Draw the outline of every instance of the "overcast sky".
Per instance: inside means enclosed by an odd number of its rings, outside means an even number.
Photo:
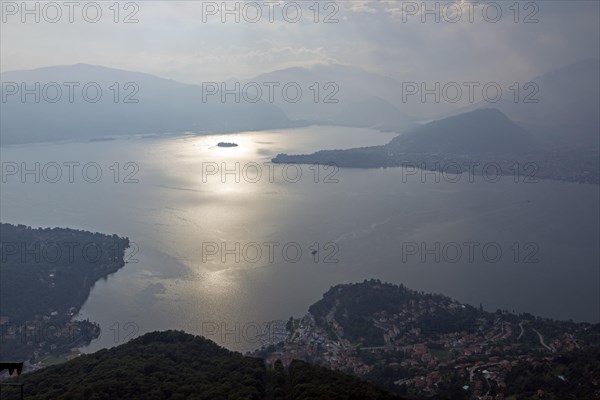
[[[284,19],[283,3],[273,7],[263,1],[254,2],[240,12],[240,23],[235,22],[235,14],[222,14],[221,2],[181,1],[140,1],[120,4],[116,24],[113,1],[101,2],[102,15],[97,23],[84,20],[83,1],[73,8],[73,23],[69,22],[69,8],[58,0],[61,16],[56,23],[48,22],[57,18],[56,7],[37,2],[27,2],[29,8],[39,7],[40,22],[35,22],[35,14],[23,15],[21,3],[2,0],[2,9],[0,70],[7,71],[65,64],[86,63],[149,73],[191,83],[232,78],[249,78],[261,73],[291,66],[307,66],[317,63],[337,63],[354,65],[402,80],[487,80],[506,81],[529,78],[564,65],[587,58],[599,58],[599,1],[554,1],[520,2],[516,8],[513,1],[498,2],[492,5],[451,2],[355,1],[320,1],[318,23],[314,21],[315,11],[314,1],[299,1],[287,6]],[[443,15],[438,23],[433,14],[419,15],[423,7],[433,10],[437,2]],[[89,21],[95,18],[95,5],[87,6],[85,16]],[[300,22],[292,22],[296,17],[297,3],[302,13]],[[503,13],[498,22],[492,23],[499,7]],[[250,21],[257,18],[257,4],[262,14],[255,24]],[[122,23],[129,14],[136,23]],[[339,22],[323,23],[326,16]],[[463,15],[454,14],[459,6]],[[238,2],[228,2],[230,9]],[[272,11],[274,22],[269,20]]]

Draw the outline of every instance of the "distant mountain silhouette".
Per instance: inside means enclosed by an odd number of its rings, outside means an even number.
[[[224,400],[229,399],[268,400],[272,399],[375,400],[399,399],[357,378],[300,361],[292,361],[286,369],[280,361],[267,368],[263,359],[247,357],[227,350],[204,338],[177,331],[149,333],[116,347],[81,356],[68,362],[21,376],[18,381],[24,383],[25,399],[138,399],[142,400],[171,399]]]
[[[478,176],[484,172],[481,166],[493,161],[505,176],[510,174],[515,164],[536,166],[535,178],[595,184],[599,183],[598,166],[598,148],[548,148],[546,142],[542,146],[540,137],[529,132],[529,125],[525,130],[497,109],[481,109],[431,122],[417,127],[397,136],[385,145],[356,148],[317,151],[311,154],[289,154],[281,153],[272,159],[273,163],[314,164],[333,164],[339,167],[356,168],[377,168],[396,167],[410,165],[424,170],[443,171],[447,168],[455,168],[455,164],[474,162],[479,166],[470,172]]]
[[[346,125],[350,125],[349,121],[341,121],[339,116],[356,103],[368,105],[375,98],[384,99],[389,105],[385,105],[384,110],[391,113],[383,115],[385,119],[393,118],[398,113],[397,109],[410,115],[424,108],[422,103],[415,104],[402,103],[402,84],[393,78],[369,71],[356,66],[337,64],[319,64],[309,67],[294,67],[268,72],[247,80],[257,82],[277,82],[283,84],[290,82],[295,82],[303,89],[303,95],[301,100],[294,103],[283,101],[281,95],[276,98],[275,105],[283,109],[290,118],[300,120],[305,120],[318,123],[337,123],[342,122]],[[359,123],[352,126],[367,126],[376,118],[371,117],[365,120],[354,119],[352,123]],[[318,83],[319,91],[316,100],[314,84]],[[335,86],[325,87],[330,82]],[[390,105],[396,108],[390,110]]]
[[[403,152],[461,154],[498,153],[513,153],[531,149],[533,145],[533,139],[531,135],[512,121],[497,109],[481,109],[426,124],[413,129],[393,139],[387,146]]]
[[[405,130],[416,126],[412,118],[402,112],[388,101],[378,97],[372,97],[366,100],[348,104],[332,121],[337,124],[358,127],[370,127],[383,130],[401,132]]]
[[[402,83],[393,78],[352,66],[337,64],[318,64],[311,67],[294,67],[268,72],[250,79],[226,81],[228,89],[235,84],[277,82],[274,101],[270,104],[264,88],[262,100],[252,103],[244,100],[236,103],[231,95],[224,104],[219,95],[211,96],[207,102],[203,102],[201,86],[181,83],[147,74],[84,64],[41,68],[32,70],[7,72],[0,75],[2,82],[27,82],[30,89],[35,82],[76,82],[80,84],[75,90],[76,102],[67,102],[67,89],[63,87],[63,99],[54,104],[44,101],[35,103],[31,94],[23,104],[18,96],[10,96],[2,104],[0,123],[2,144],[82,138],[93,138],[129,134],[173,132],[231,132],[300,126],[310,123],[365,127],[401,132],[405,132],[417,118],[431,120],[432,115],[447,117],[485,108],[494,107],[519,124],[548,147],[591,148],[600,144],[600,103],[599,74],[600,62],[596,59],[588,59],[531,79],[540,91],[532,95],[536,103],[524,102],[532,90],[521,88],[519,101],[515,102],[510,91],[497,103],[482,102],[452,111],[455,106],[447,103],[423,103],[414,96],[408,101],[402,101]],[[88,82],[97,82],[103,89],[102,99],[95,104],[81,100],[81,87]],[[300,85],[302,96],[297,102],[286,100],[282,94],[283,86],[288,83]],[[125,96],[132,93],[132,88],[123,88],[130,81],[140,90],[132,96],[138,103],[123,103]],[[116,82],[120,84],[119,103],[114,101],[115,92],[109,88]]]
[[[127,134],[178,132],[224,132],[289,127],[291,123],[282,110],[264,100],[253,103],[242,101],[236,103],[230,95],[230,101],[222,102],[220,96],[210,96],[203,102],[202,86],[185,84],[147,74],[84,64],[57,66],[24,71],[7,72],[0,75],[5,90],[7,82],[26,83],[29,90],[39,81],[41,87],[54,81],[61,87],[62,95],[55,103],[46,100],[55,98],[57,90],[50,87],[37,104],[33,95],[28,95],[23,103],[19,94],[10,96],[5,91],[2,107],[0,124],[3,144],[98,137]],[[82,93],[83,86],[89,83],[95,83],[102,89],[102,95],[98,102],[85,101]],[[69,91],[64,82],[73,82],[79,85],[74,88],[73,103],[69,99]],[[89,98],[95,98],[95,88],[88,91]],[[129,100],[138,101],[133,103],[123,102],[129,94]],[[117,95],[115,83],[120,87]]]
[[[500,110],[513,120],[527,126],[528,130],[537,137],[551,146],[584,147],[582,148],[598,147],[600,140],[600,74],[600,61],[596,59],[587,59],[549,72],[543,75],[530,79],[537,87],[532,86],[526,90],[521,89],[518,101],[514,99],[512,93],[493,105],[484,101],[455,111],[450,115],[454,115],[492,106]],[[533,99],[538,102],[525,102]],[[533,96],[528,100],[529,93]],[[537,91],[534,95],[532,89]]]

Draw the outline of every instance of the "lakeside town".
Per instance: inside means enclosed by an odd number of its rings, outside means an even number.
[[[13,322],[6,316],[0,316],[0,341],[5,353],[14,354],[6,349],[13,349],[15,357],[24,361],[24,372],[32,372],[47,366],[68,361],[80,355],[79,348],[87,344],[100,335],[100,326],[96,323],[86,320],[73,319],[77,308],[71,307],[66,320],[59,315],[58,311],[52,311],[47,315],[34,315],[32,319],[21,323]],[[3,371],[0,375],[0,380],[5,379],[9,376],[7,371]]]
[[[410,153],[400,151],[387,145],[344,150],[328,150],[306,155],[295,155],[279,154],[271,161],[275,163],[290,164],[305,164],[334,165],[341,168],[379,168],[402,167],[401,178],[403,182],[417,180],[434,183],[482,180],[488,183],[494,183],[501,179],[510,179],[516,183],[527,184],[536,183],[542,180],[552,180],[584,184],[600,184],[598,154],[597,150],[573,150],[551,151],[521,154],[517,157],[509,155],[505,157],[483,153],[479,154],[448,154],[428,152]]]
[[[327,307],[311,307],[311,311],[301,318],[290,320],[287,325],[288,335],[286,341],[258,351],[270,364],[279,359],[286,365],[295,359],[316,363],[364,378],[403,395],[426,396],[440,395],[440,390],[462,392],[469,398],[501,400],[507,398],[510,388],[507,379],[514,370],[525,365],[529,368],[551,364],[556,357],[600,344],[600,330],[598,325],[546,320],[526,314],[518,316],[501,310],[491,313],[438,296],[426,296],[413,293],[400,297],[393,311],[384,303],[375,312],[360,310],[338,299],[331,300]],[[553,374],[557,384],[573,379],[566,371]],[[453,316],[457,322],[466,314],[475,316],[468,322],[454,325],[446,316]],[[600,396],[600,376],[589,376],[589,385],[597,388]],[[385,290],[384,285],[371,282],[366,290],[376,291]],[[363,327],[357,336],[348,321],[359,322]],[[360,315],[338,318],[356,310]],[[538,387],[540,395],[544,392],[544,387]],[[320,303],[326,303],[327,295]]]
[[[129,245],[129,239],[116,236],[63,228],[32,228],[28,226],[0,223],[0,253],[2,257],[0,272],[0,359],[25,361],[24,370],[28,372],[50,365],[66,361],[79,355],[78,349],[100,335],[100,326],[96,323],[76,317],[96,282],[125,266],[124,254]],[[93,257],[87,254],[84,249],[93,248]]]

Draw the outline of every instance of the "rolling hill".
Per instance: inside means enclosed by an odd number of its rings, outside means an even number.
[[[313,363],[356,375],[390,391],[411,399],[472,399],[479,398],[502,399],[506,398],[531,399],[540,387],[545,388],[547,399],[593,398],[599,393],[600,367],[600,324],[580,323],[553,320],[534,316],[528,313],[515,314],[503,309],[492,312],[457,301],[443,295],[415,291],[404,286],[373,280],[333,286],[299,318],[289,318],[287,325],[288,336],[284,342],[262,348],[256,355],[270,359],[291,356]]]
[[[481,109],[436,121],[431,122],[413,129],[393,139],[388,146],[398,151],[404,152],[458,154],[504,154],[517,153],[530,150],[534,147],[534,141],[532,136],[497,109]]]
[[[267,367],[262,359],[246,357],[239,353],[231,352],[202,337],[190,335],[179,331],[151,332],[117,347],[81,356],[69,362],[24,375],[16,379],[24,384],[24,391],[27,399],[133,399],[154,400],[163,399],[250,400],[269,399],[385,400],[398,398],[354,377],[320,367],[313,366],[301,361],[295,361],[285,368],[281,362],[275,362],[272,367]],[[3,399],[10,399],[7,389],[3,389]]]

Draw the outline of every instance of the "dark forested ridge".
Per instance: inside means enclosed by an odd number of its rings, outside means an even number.
[[[37,228],[1,223],[0,231],[0,357],[6,359],[35,359],[49,352],[57,353],[80,342],[93,338],[99,328],[88,321],[71,321],[73,317],[87,299],[95,282],[115,272],[125,264],[125,251],[129,246],[129,239],[116,236],[62,228]]]
[[[149,333],[117,347],[101,350],[93,354],[81,356],[69,362],[19,377],[18,381],[23,382],[26,399],[140,399],[147,400],[170,399],[204,399],[208,400],[233,399],[245,400],[260,399],[326,400],[345,399],[363,400],[378,399],[383,400],[397,398],[357,378],[300,361],[294,361],[286,368],[278,361],[268,368],[263,360],[244,356],[239,353],[229,351],[204,338],[177,331]],[[9,392],[3,389],[5,398],[9,399]]]

